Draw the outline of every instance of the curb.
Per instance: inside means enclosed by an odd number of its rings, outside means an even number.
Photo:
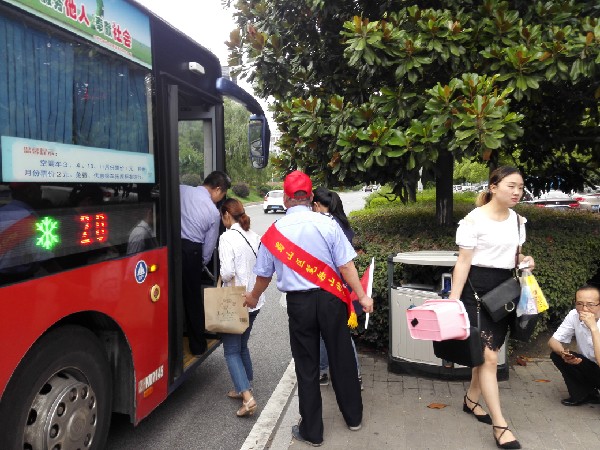
[[[242,446],[239,450],[262,450],[266,448],[270,448],[270,442],[278,430],[282,415],[286,413],[289,402],[293,395],[296,385],[295,365],[292,359],[269,400],[263,409],[258,420],[257,420]]]

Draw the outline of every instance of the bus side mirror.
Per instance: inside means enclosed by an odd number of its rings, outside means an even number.
[[[250,118],[248,132],[248,137],[251,163],[253,168],[260,169],[264,168],[268,165],[270,138],[270,131],[266,117],[263,115],[252,115]]]

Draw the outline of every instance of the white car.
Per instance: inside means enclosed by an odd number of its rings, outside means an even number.
[[[375,192],[380,190],[381,188],[382,187],[378,184],[372,184],[374,185],[369,185],[363,186],[362,191],[365,192]]]
[[[565,210],[578,208],[579,204],[570,195],[558,190],[552,190],[542,194],[538,197],[528,201],[523,201],[522,203],[531,205],[542,208],[565,209]]]
[[[274,190],[269,192],[264,196],[263,210],[266,215],[269,211],[278,212],[285,212],[286,210],[283,202],[284,198],[284,190]]]

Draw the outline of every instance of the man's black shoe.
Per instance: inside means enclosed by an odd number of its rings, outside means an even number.
[[[597,390],[594,390],[588,397],[588,402],[592,404],[600,404],[600,395],[599,395]]]
[[[292,428],[292,435],[294,439],[300,442],[303,442],[311,446],[316,447],[323,445],[323,441],[319,442],[321,443],[316,443],[309,441],[301,436],[298,425],[294,425]]]
[[[579,406],[584,404],[591,403],[589,395],[588,397],[585,397],[582,399],[577,400],[570,397],[565,399],[562,399],[561,402],[564,406]]]

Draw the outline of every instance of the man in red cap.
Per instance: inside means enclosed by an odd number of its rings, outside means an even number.
[[[319,341],[322,334],[329,356],[330,373],[339,408],[349,429],[355,432],[361,428],[363,407],[356,363],[347,322],[352,309],[348,292],[341,280],[341,276],[357,295],[364,312],[373,312],[373,300],[365,294],[353,261],[356,253],[336,221],[330,216],[312,211],[312,182],[304,172],[294,171],[284,179],[284,204],[287,209],[286,215],[271,226],[262,238],[254,271],[257,276],[256,284],[251,292],[245,294],[245,305],[254,307],[276,271],[278,290],[286,292],[291,352],[295,360],[301,420],[299,424],[292,427],[292,434],[295,439],[313,446],[320,446],[323,442],[322,406],[319,381]]]

